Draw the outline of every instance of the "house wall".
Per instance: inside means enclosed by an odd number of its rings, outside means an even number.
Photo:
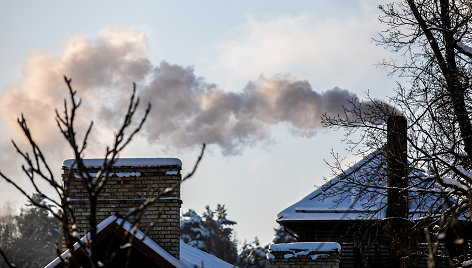
[[[114,167],[111,171],[113,174],[104,188],[98,197],[97,216],[97,222],[100,222],[109,216],[117,213],[123,216],[127,214],[130,210],[139,206],[152,194],[156,195],[160,192],[175,185],[181,180],[180,170],[181,166],[152,166],[140,167],[120,166]],[[144,232],[148,232],[148,236],[175,257],[179,259],[180,249],[180,209],[181,205],[180,194],[180,186],[177,189],[166,195],[166,198],[159,200],[148,208],[140,221],[138,228]],[[81,179],[76,176],[76,169],[70,170],[70,199],[76,218],[76,224],[80,233],[83,234],[87,229],[89,211],[89,203],[86,192]],[[63,179],[66,179],[69,172],[69,167],[63,167]],[[89,168],[89,172],[93,173],[99,171],[95,168]],[[133,222],[132,218],[128,221]]]
[[[295,232],[298,236],[298,242],[316,242],[323,241],[336,242],[340,244],[342,249],[340,253],[341,262],[339,266],[343,268],[366,267],[375,267],[377,268],[388,267],[387,248],[381,243],[376,243],[381,241],[381,235],[376,231],[378,227],[372,222],[349,220],[344,221],[292,222],[284,222],[285,228]]]

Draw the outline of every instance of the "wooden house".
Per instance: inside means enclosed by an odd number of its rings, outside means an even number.
[[[406,121],[403,121],[403,137],[394,131],[390,130],[389,140],[386,145],[372,152],[341,174],[330,180],[300,200],[279,213],[276,221],[280,224],[300,242],[338,242],[341,246],[341,256],[340,267],[399,267],[392,255],[392,249],[400,253],[404,250],[410,250],[409,257],[416,267],[427,267],[428,246],[425,236],[425,228],[433,235],[435,222],[439,220],[442,209],[447,208],[448,200],[443,191],[423,173],[408,164],[406,157]],[[468,244],[464,242],[457,252],[447,252],[443,250],[447,241],[441,241],[439,253],[434,256],[438,268],[447,264],[448,256],[468,256]],[[457,226],[461,226],[461,235],[465,242],[471,237],[470,221],[463,217]],[[391,181],[392,171],[397,175],[393,180],[401,180],[400,184]],[[393,153],[392,146],[400,149]],[[453,240],[454,234],[445,236]],[[399,241],[398,245],[391,242]],[[410,244],[405,246],[405,241]]]

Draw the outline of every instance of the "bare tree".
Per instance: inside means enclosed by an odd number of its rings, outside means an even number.
[[[80,252],[88,258],[88,267],[103,267],[104,263],[97,257],[97,201],[111,175],[111,169],[118,159],[120,154],[141,129],[146,120],[151,108],[149,102],[144,111],[144,115],[138,120],[137,124],[133,124],[140,102],[136,94],[136,85],[133,83],[133,89],[123,121],[115,133],[113,142],[105,151],[102,164],[97,173],[90,174],[84,162],[84,153],[88,144],[88,139],[93,127],[93,122],[90,122],[82,140],[77,139],[75,124],[77,113],[82,101],[76,97],[77,92],[72,88],[71,79],[64,77],[69,93],[69,100],[64,100],[64,107],[62,113],[56,110],[56,120],[58,128],[72,150],[74,157],[74,167],[76,174],[79,174],[81,182],[87,194],[89,213],[87,231],[90,235],[85,241],[81,240],[77,231],[75,214],[69,199],[70,189],[69,190],[70,180],[76,176],[70,172],[62,179],[57,179],[47,161],[46,156],[34,139],[23,115],[18,119],[18,123],[22,130],[30,146],[30,151],[22,150],[16,142],[12,141],[14,147],[26,163],[21,166],[34,189],[33,193],[29,193],[12,178],[0,171],[0,176],[7,182],[13,186],[32,204],[51,213],[61,224],[64,242],[69,252],[74,252],[74,244],[78,244]],[[156,192],[149,193],[148,198],[138,207],[125,215],[125,219],[133,219],[132,225],[136,226],[146,209],[160,198],[164,197],[178,187],[184,181],[193,176],[203,156],[205,145],[204,143],[200,154],[192,170],[175,185],[169,189],[160,189]],[[61,247],[56,243],[57,255],[66,267],[79,267],[74,254],[69,254],[65,260],[61,256]],[[49,194],[40,187],[40,183],[47,183],[55,194]],[[9,267],[15,267],[1,249],[0,253]],[[45,202],[40,202],[33,196],[40,196]]]
[[[450,259],[450,265],[460,263],[466,260],[462,247],[465,238],[458,219],[470,221],[472,210],[472,125],[470,114],[472,107],[471,82],[472,74],[472,2],[467,0],[403,0],[379,6],[381,13],[380,20],[386,27],[376,42],[397,53],[398,57],[385,61],[381,64],[407,81],[407,83],[399,83],[394,95],[390,99],[390,103],[403,112],[408,122],[408,158],[415,175],[410,172],[410,183],[404,191],[409,191],[411,200],[416,197],[436,196],[437,201],[421,209],[427,212],[423,226],[417,222],[413,227],[423,231],[430,245],[429,252],[432,257],[439,249],[441,243],[445,243]],[[344,116],[324,118],[324,124],[331,127],[348,127],[347,140],[361,153],[382,147],[386,139],[386,128],[384,124],[380,124],[393,110],[374,102],[370,108],[355,106],[346,107]],[[368,181],[354,183],[361,192],[368,195],[366,185],[373,185]],[[434,267],[434,261],[430,256],[428,266]],[[372,116],[367,111],[377,116],[377,120],[372,120]],[[352,135],[356,131],[360,136]]]

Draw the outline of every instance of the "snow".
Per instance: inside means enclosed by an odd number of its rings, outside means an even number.
[[[327,254],[317,254],[323,252],[340,252],[341,248],[340,244],[336,242],[298,242],[294,243],[290,243],[274,244],[269,245],[269,253],[265,255],[267,259],[272,259],[276,257],[272,253],[276,252],[280,252],[287,253],[282,256],[285,259],[295,258],[299,256],[310,256],[314,260],[321,256],[330,256]]]
[[[167,166],[182,166],[181,160],[177,158],[119,158],[113,166],[116,167],[146,167]],[[85,166],[91,168],[98,168],[102,166],[104,162],[104,159],[83,159]],[[68,159],[63,161],[63,167],[70,168],[74,163],[76,159]]]
[[[297,202],[280,212],[277,216],[277,222],[292,221],[327,220],[349,220],[372,219],[383,219],[386,215],[386,194],[387,186],[386,179],[384,174],[386,162],[382,154],[382,148],[371,153],[340,175],[330,180]],[[415,185],[411,192],[419,191],[421,189],[428,189],[428,191],[421,195],[411,195],[416,197],[410,201],[410,217],[415,219],[423,216],[427,214],[427,209],[435,203],[441,188],[437,185],[426,185],[419,179],[428,176],[420,172],[413,170],[409,175],[410,179]],[[353,186],[353,181],[357,182],[360,185]],[[358,193],[362,190],[362,194]]]
[[[139,177],[141,176],[141,172],[110,172],[109,175],[110,177],[114,176],[121,177]],[[90,176],[96,178],[98,174],[99,173],[89,173]],[[74,175],[76,178],[80,178],[81,177],[79,173],[75,173]],[[102,174],[103,177],[106,174]]]
[[[462,189],[466,191],[469,191],[470,188],[467,186],[461,183],[460,181],[453,179],[445,177],[441,177],[441,180],[444,184],[454,186],[458,188]]]
[[[115,216],[110,216],[97,225],[97,233],[101,232],[102,230],[113,222],[115,222],[123,227],[123,229],[127,230],[138,239],[139,239],[150,248],[170,263],[176,267],[184,267],[179,260],[174,257],[155,242],[144,234],[143,232],[136,228],[130,223],[122,219],[120,219]],[[45,268],[55,267],[57,265],[61,262],[58,256],[57,258],[47,265]],[[65,260],[68,254],[69,254],[69,250],[67,250],[60,256]],[[86,241],[86,236],[84,236],[79,240],[83,243],[87,242]],[[77,250],[79,248],[79,244],[75,242],[74,246],[74,250]],[[90,234],[88,232],[87,237],[90,238]]]
[[[229,268],[236,267],[210,254],[200,250],[192,247],[181,240],[180,243],[180,260],[185,268],[203,267],[208,268]]]
[[[462,262],[462,267],[467,267],[472,266],[472,260],[469,260]]]
[[[463,49],[464,51],[468,53],[472,53],[472,47],[471,47],[467,45],[462,42],[457,42],[457,45]]]
[[[306,255],[310,252],[323,252],[336,251],[340,252],[341,248],[340,244],[336,242],[296,242],[294,243],[271,244],[270,244],[268,249],[272,252],[296,252],[300,251],[307,252]]]
[[[115,216],[111,216],[101,222],[97,227],[97,233],[101,232],[102,230],[113,222],[115,222],[119,225],[123,224],[122,225],[123,229],[127,230],[133,235],[166,260],[170,263],[176,267],[184,267],[181,262],[161,247],[155,242],[144,234],[143,232],[136,228],[130,223],[122,219],[120,219]],[[45,268],[50,268],[55,266],[61,263],[61,262],[58,256],[57,258],[47,265]],[[67,250],[60,256],[65,260],[69,254],[69,250]],[[86,241],[86,236],[84,236],[79,240],[83,243],[87,242]],[[74,250],[77,250],[79,248],[79,244],[75,242],[74,246]],[[90,234],[88,232],[87,237],[90,238]]]
[[[312,260],[315,260],[319,257],[326,256],[330,256],[326,254],[314,254],[316,255],[311,255]]]
[[[145,201],[149,199],[150,198],[98,198],[97,201]],[[177,200],[181,202],[182,201],[180,198],[176,197],[160,197],[159,200]],[[80,202],[87,201],[90,199],[80,199],[70,198],[69,201],[72,202]],[[155,201],[155,198],[151,198],[154,199]]]
[[[203,264],[205,268],[229,268],[236,267],[212,255],[192,247],[186,244],[182,241],[180,241],[180,260],[177,259],[161,247],[154,241],[147,236],[140,230],[134,227],[132,224],[125,220],[118,218],[115,216],[110,216],[99,224],[97,227],[97,233],[101,232],[107,226],[114,222],[120,226],[121,225],[123,229],[127,230],[138,239],[140,240],[155,252],[161,256],[170,263],[176,267],[181,268],[188,268],[199,267]],[[58,257],[46,266],[46,268],[54,267],[62,262]],[[60,256],[64,259],[66,259],[69,253],[69,249]],[[79,243],[74,243],[74,250],[79,249]],[[81,238],[81,242],[85,244],[86,238],[85,236]],[[123,246],[124,247],[132,246],[128,243]],[[87,237],[91,237],[88,233]]]

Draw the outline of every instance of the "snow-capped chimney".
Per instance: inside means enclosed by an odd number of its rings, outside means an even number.
[[[389,116],[387,120],[387,145],[386,149],[387,167],[387,183],[388,187],[387,195],[388,199],[387,208],[387,217],[408,218],[408,192],[406,189],[408,185],[407,142],[407,119],[403,116]]]
[[[99,223],[108,217],[117,213],[123,216],[133,209],[140,206],[152,193],[154,197],[159,193],[176,185],[181,179],[181,160],[174,158],[153,158],[125,159],[121,158],[114,165],[110,171],[110,177],[102,192],[98,195],[97,216],[97,222]],[[180,186],[165,196],[149,207],[141,218],[138,228],[144,232],[149,231],[147,235],[176,258],[180,259],[180,211],[181,203],[180,196]],[[87,229],[89,210],[89,204],[86,191],[83,186],[82,181],[74,164],[73,159],[63,161],[63,175],[64,185],[69,185],[70,193],[69,197],[73,208],[79,233],[83,234]],[[85,159],[84,163],[92,176],[96,175],[104,159]],[[65,183],[69,173],[69,184]]]

